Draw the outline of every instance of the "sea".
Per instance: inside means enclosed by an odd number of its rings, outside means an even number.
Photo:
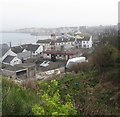
[[[35,36],[30,34],[24,33],[0,33],[0,44],[5,43],[9,45],[10,45],[11,42],[11,46],[15,46],[23,44],[35,44],[38,40],[42,40],[50,38],[50,36]]]

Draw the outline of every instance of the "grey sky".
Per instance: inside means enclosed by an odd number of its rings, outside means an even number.
[[[120,0],[0,0],[0,5],[2,9],[1,8],[2,15],[0,15],[0,19],[2,19],[2,23],[0,24],[0,28],[1,26],[3,30],[12,30],[17,28],[34,27],[57,27],[66,26],[70,26],[89,25],[87,26],[96,25],[102,25],[117,24],[118,20],[118,1]]]

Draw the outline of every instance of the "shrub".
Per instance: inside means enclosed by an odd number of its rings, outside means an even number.
[[[36,93],[32,91],[28,90],[26,90],[16,84],[14,83],[16,82],[6,79],[8,78],[3,78],[2,81],[2,114],[3,116],[8,115],[29,115],[27,114],[31,115],[32,113],[31,109],[32,107],[35,103],[39,103],[39,99]]]
[[[93,62],[95,66],[98,70],[106,70],[104,69],[114,65],[118,58],[118,50],[112,46],[110,45],[107,45],[97,48],[93,57]]]
[[[43,96],[40,96],[42,102],[38,105],[34,105],[32,109],[32,110],[35,116],[36,115],[75,115],[77,112],[73,106],[73,104],[72,104],[70,95],[66,95],[66,103],[62,104],[61,101],[61,97],[59,93],[58,86],[58,82],[56,80],[52,80],[45,91],[41,89],[42,91],[39,92],[45,92],[41,95]]]

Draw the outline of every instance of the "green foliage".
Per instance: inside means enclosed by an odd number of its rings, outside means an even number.
[[[16,84],[15,83],[14,81],[9,80],[6,78],[2,78],[2,100],[3,98],[2,103],[2,114],[5,115],[30,115],[32,114],[31,109],[33,105],[33,104],[38,103],[39,103],[39,99],[37,95],[33,92],[29,90],[24,89]]]
[[[93,59],[94,64],[97,69],[100,70],[104,70],[102,71],[106,70],[103,68],[107,68],[113,66],[114,66],[118,58],[118,50],[117,49],[110,45],[105,45],[107,46],[103,46],[101,47],[96,49]]]
[[[103,33],[100,34],[102,35],[99,35],[99,40],[101,41],[100,44],[101,45],[109,44],[118,49],[119,51],[120,49],[120,45],[119,47],[120,40],[120,36],[118,35],[118,31],[117,30],[113,28],[108,28],[110,29],[106,29]]]
[[[119,85],[114,86],[112,82],[110,82],[109,78],[106,82],[104,77],[108,78],[112,77],[113,80],[114,76],[114,75],[118,75],[116,71],[113,76],[111,73],[111,70],[108,75],[109,76],[104,76],[108,73],[103,73],[93,70],[94,71],[89,71],[76,74],[72,74],[70,73],[65,75],[63,79],[59,80],[58,85],[59,83],[59,91],[63,100],[65,100],[65,95],[68,94],[71,96],[74,101],[75,106],[77,110],[77,114],[90,115],[92,116],[93,114],[98,115],[110,115],[112,112],[112,115],[118,115],[118,101],[117,97],[118,89],[115,87]],[[103,76],[103,80],[102,78]]]
[[[72,71],[74,71],[76,73],[80,72],[91,71],[92,68],[91,61],[87,62],[85,62],[76,64],[72,66]]]
[[[36,115],[75,115],[77,112],[74,107],[72,103],[71,98],[69,94],[67,95],[66,96],[66,101],[65,103],[61,103],[61,97],[59,93],[59,90],[57,90],[58,86],[58,82],[56,80],[52,80],[48,85],[47,90],[43,91],[41,88],[42,91],[40,92],[44,92],[40,98],[42,102],[38,105],[34,105],[32,109],[32,110],[35,116]]]

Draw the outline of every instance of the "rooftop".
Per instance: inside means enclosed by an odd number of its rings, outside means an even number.
[[[0,57],[4,56],[5,54],[10,48],[7,44],[0,44]]]
[[[9,54],[3,61],[3,62],[8,63],[9,63],[13,60],[15,56],[10,56]]]
[[[16,71],[21,70],[26,68],[19,66],[16,66],[18,65],[12,66],[10,65],[2,64],[2,69],[13,71]]]
[[[35,52],[39,47],[39,45],[31,44],[25,44],[20,46],[27,50],[33,52]]]
[[[20,46],[15,46],[11,48],[12,51],[17,54],[22,52],[22,51],[25,49]]]
[[[81,38],[83,39],[78,38],[75,40],[80,41],[89,41],[90,37],[86,37],[88,36]]]
[[[50,43],[51,41],[51,39],[47,39],[43,40],[39,40],[35,43]]]

